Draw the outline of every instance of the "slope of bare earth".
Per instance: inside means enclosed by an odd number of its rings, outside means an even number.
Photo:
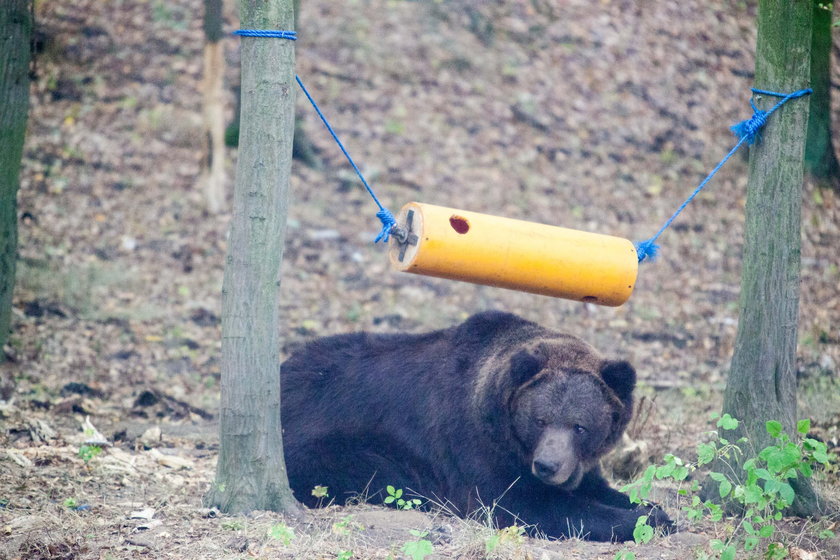
[[[201,498],[212,480],[218,442],[215,422],[219,380],[219,305],[228,215],[207,215],[198,182],[202,152],[200,93],[202,32],[200,0],[57,0],[36,3],[38,42],[20,197],[20,261],[9,362],[0,367],[0,558],[397,558],[409,541],[429,540],[435,558],[612,558],[623,549],[643,558],[687,559],[710,553],[710,539],[725,537],[732,523],[687,523],[674,488],[663,484],[657,496],[684,530],[642,546],[528,539],[439,513],[402,512],[365,505],[327,507],[297,521],[266,512],[230,517],[202,508]],[[389,208],[414,200],[637,239],[649,237],[734,143],[727,126],[748,116],[755,36],[755,2],[641,2],[603,1],[417,2],[304,0],[297,45],[298,71]],[[454,324],[477,310],[497,307],[582,336],[610,355],[632,360],[640,374],[640,413],[630,431],[637,451],[612,475],[620,482],[669,451],[690,460],[711,426],[707,415],[718,408],[736,330],[746,165],[736,157],[662,237],[663,257],[641,267],[633,298],[617,309],[390,272],[384,248],[370,243],[378,227],[374,207],[303,98],[298,113],[322,163],[318,169],[296,164],[282,287],[284,352],[315,336],[358,330],[418,332]],[[800,416],[813,418],[812,433],[836,449],[840,435],[840,267],[840,199],[807,185],[804,194],[801,321],[799,326]],[[819,522],[783,521],[778,532],[795,558],[837,558],[840,547],[816,536],[837,523],[831,516]],[[229,93],[237,79],[237,39],[227,39]],[[79,449],[93,436],[112,444],[92,458]],[[836,470],[821,485],[827,496],[837,495]],[[236,12],[229,5],[225,29],[236,29]],[[228,189],[233,184],[234,151],[229,154]],[[227,112],[232,117],[235,98],[227,94]]]

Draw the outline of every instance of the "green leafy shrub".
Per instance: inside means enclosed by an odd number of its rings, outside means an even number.
[[[428,536],[428,531],[411,530],[410,533],[417,538],[417,540],[411,541],[407,541],[402,548],[402,552],[413,560],[423,560],[434,552],[432,542],[425,538]]]
[[[268,531],[268,536],[273,539],[281,541],[284,546],[289,546],[296,536],[293,528],[281,523],[279,523],[272,526]]]
[[[416,498],[408,500],[403,499],[403,489],[395,489],[395,486],[387,485],[386,490],[388,495],[384,500],[384,504],[395,504],[397,509],[406,510],[410,510],[420,505],[422,501]]]
[[[78,454],[81,459],[86,463],[88,463],[102,452],[102,448],[100,446],[92,445],[85,444],[80,447]]]
[[[741,512],[732,531],[725,540],[715,539],[710,544],[714,555],[721,560],[734,560],[739,550],[756,555],[763,544],[764,557],[768,559],[784,558],[788,552],[777,537],[777,522],[782,519],[783,511],[795,501],[795,491],[790,481],[799,477],[811,478],[817,466],[827,467],[833,459],[824,443],[806,436],[810,429],[810,420],[803,420],[797,423],[797,431],[800,437],[795,441],[785,432],[780,422],[770,421],[766,423],[766,431],[775,441],[742,463],[738,477],[738,467],[730,462],[735,456],[743,456],[742,446],[749,443],[745,437],[734,443],[712,431],[710,442],[697,444],[697,463],[688,463],[671,454],[665,455],[662,464],[649,466],[640,479],[622,488],[634,503],[642,503],[649,497],[654,480],[671,480],[678,483],[678,494],[688,501],[681,508],[688,521],[698,521],[704,519],[715,522],[722,520],[725,512],[720,504],[712,500],[702,500],[699,495],[700,483],[696,479],[688,483],[689,475],[701,467],[715,462],[726,467],[731,475],[714,471],[709,473],[709,479],[717,484],[718,498],[736,503]],[[653,529],[646,524],[647,516],[641,516],[633,536],[637,543],[648,542],[653,536]],[[726,413],[717,420],[717,427],[725,431],[737,429],[739,422]],[[633,560],[636,554],[625,549],[616,554],[615,560]],[[833,538],[833,533],[823,531],[825,538]]]

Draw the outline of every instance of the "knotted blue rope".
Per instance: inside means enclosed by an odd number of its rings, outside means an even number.
[[[654,260],[658,253],[660,247],[656,243],[657,239],[671,224],[685,208],[694,199],[713,177],[744,143],[751,145],[760,140],[760,131],[766,124],[769,116],[789,100],[799,98],[812,93],[812,89],[808,88],[788,94],[752,88],[754,94],[766,95],[782,98],[769,111],[758,110],[751,97],[750,104],[754,112],[751,118],[740,122],[730,127],[733,132],[740,140],[715,167],[657,232],[654,236],[644,241],[635,244],[639,263],[647,259]]]
[[[392,229],[396,224],[396,220],[391,212],[383,206],[343,144],[317,104],[299,77],[297,75],[295,79],[327,129],[349,162],[360,179],[364,186],[379,208],[379,210],[376,215],[380,220],[382,224],[382,229],[374,241],[375,244],[381,240],[387,243]]]
[[[380,210],[375,214],[383,226],[373,243],[381,241],[388,242],[392,230],[396,225],[396,220],[391,211],[384,207],[378,198],[360,170],[319,107],[297,74],[296,81],[313,107],[327,129],[356,173],[369,194]],[[279,38],[291,40],[297,40],[296,31],[255,30],[242,29],[232,32],[236,35],[252,37],[264,37]]]

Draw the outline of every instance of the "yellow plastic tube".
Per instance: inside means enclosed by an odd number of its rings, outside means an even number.
[[[397,214],[397,223],[403,233],[391,236],[389,253],[392,266],[400,271],[511,289],[609,306],[620,306],[630,297],[636,280],[639,259],[634,245],[627,239],[471,212],[410,201]]]

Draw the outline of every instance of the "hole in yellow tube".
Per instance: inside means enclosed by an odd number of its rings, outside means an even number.
[[[456,215],[452,215],[449,220],[452,227],[457,233],[462,234],[466,234],[469,230],[470,226],[467,219]]]
[[[598,298],[595,296],[586,296],[582,298],[582,300],[583,302],[594,303],[598,301]]]

